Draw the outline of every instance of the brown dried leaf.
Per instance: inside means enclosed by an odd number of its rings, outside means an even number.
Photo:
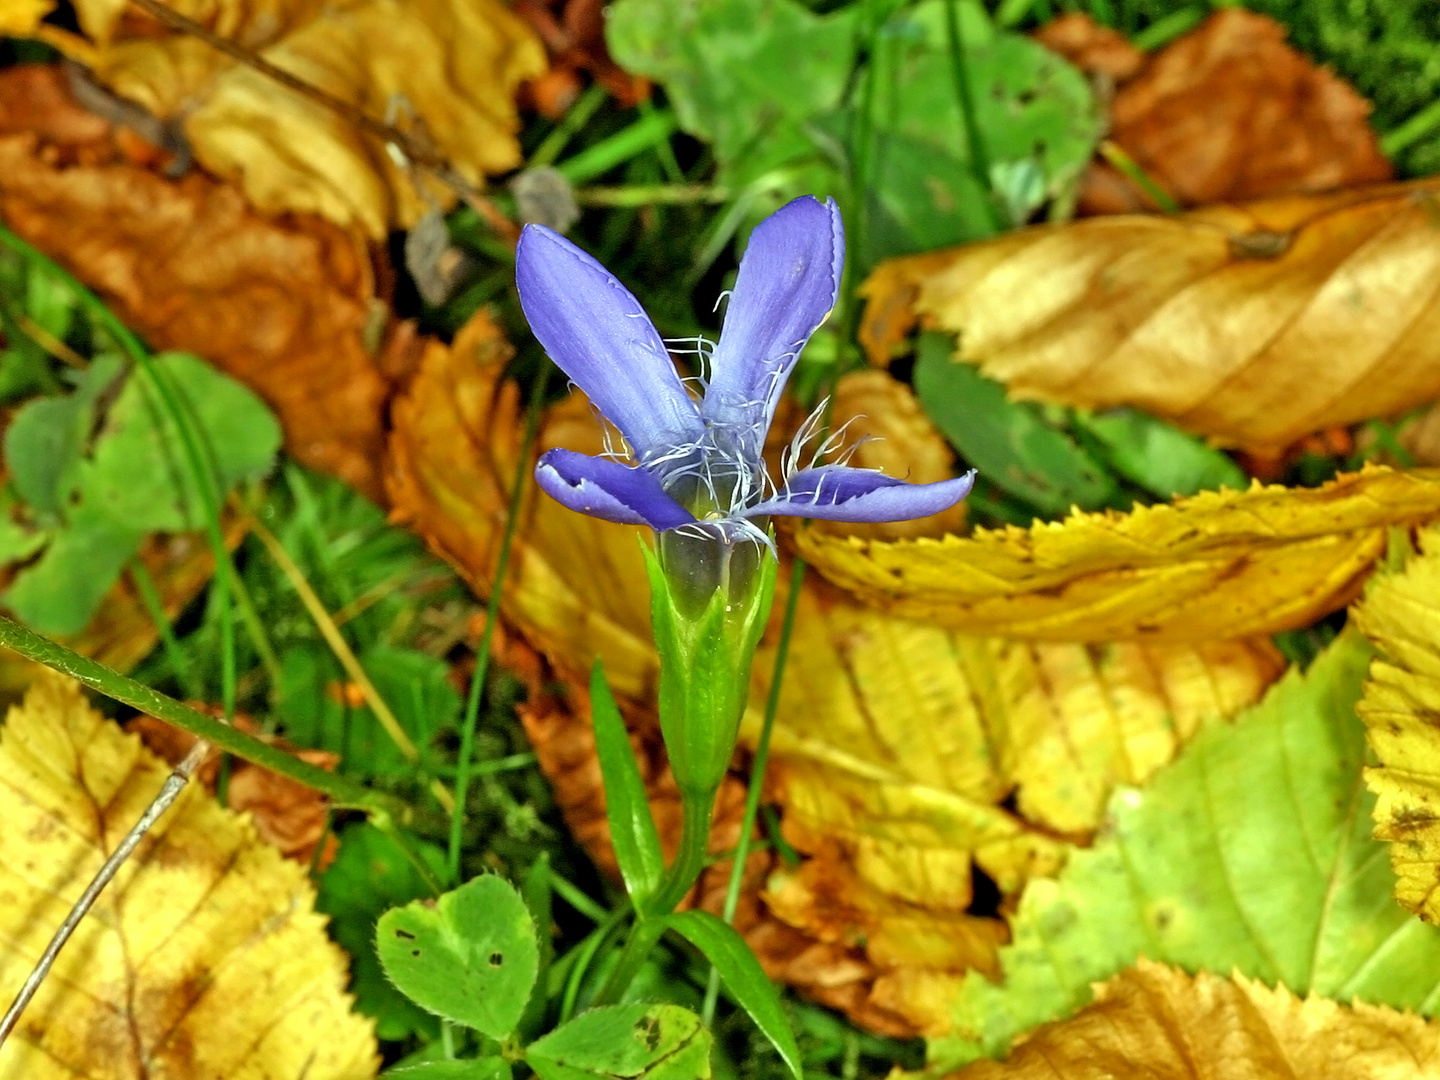
[[[1282,985],[1270,988],[1236,973],[1229,981],[1204,971],[1196,976],[1142,959],[1136,966],[1095,987],[1095,1002],[1073,1017],[1037,1028],[1002,1062],[976,1062],[951,1075],[950,1080],[1191,1080],[1203,1077],[1230,1080],[1406,1080],[1432,1074],[1440,1065],[1440,1026],[1414,1015],[1358,1002],[1349,1007],[1314,995],[1302,1001]]]
[[[1159,51],[1117,92],[1111,108],[1111,137],[1152,178],[1183,206],[1317,192],[1392,179],[1393,173],[1367,120],[1371,105],[1344,81],[1284,43],[1286,28],[1268,17],[1233,6],[1213,13],[1202,25]],[[1083,213],[1118,213],[1157,208],[1138,186],[1112,167],[1098,162],[1087,177],[1079,205]]]
[[[168,5],[305,82],[381,121],[401,97],[400,126],[417,131],[472,185],[521,163],[514,96],[519,83],[546,70],[543,48],[528,27],[499,0],[417,0],[399,5],[381,0],[217,0],[174,0]],[[232,59],[196,38],[167,33],[147,17],[125,16],[125,5],[108,0],[77,0],[76,7],[82,27],[99,47],[93,69],[101,82],[160,117],[180,121],[197,160],[215,175],[233,181],[262,213],[306,212],[381,241],[389,228],[412,226],[434,201],[451,206],[455,193],[437,184],[420,193],[410,175],[391,160],[383,145],[329,108]]]
[[[1325,197],[1277,199],[1240,206],[1219,205],[1173,217],[1119,216],[1024,230],[985,243],[884,262],[861,288],[868,302],[860,334],[874,362],[883,363],[918,319],[925,325],[959,335],[962,358],[1006,385],[1015,397],[1100,409],[1129,404],[1218,443],[1275,452],[1316,430],[1399,414],[1440,396],[1440,244],[1436,244],[1436,180],[1360,189]]]
[[[1146,62],[1146,53],[1132,44],[1123,34],[1099,23],[1086,13],[1070,12],[1061,15],[1041,26],[1033,35],[1037,41],[1093,78],[1098,75],[1107,81],[1111,89],[1133,77]]]
[[[552,120],[560,120],[581,90],[580,71],[588,71],[621,107],[632,107],[649,97],[650,85],[648,79],[623,71],[611,57],[604,36],[604,14],[602,0],[517,0],[513,10],[541,37],[551,61],[551,70],[528,86],[528,93],[540,111]]]
[[[1270,633],[1307,625],[1348,602],[1385,548],[1388,527],[1418,523],[1440,517],[1440,471],[1367,467],[1314,489],[1254,485],[1246,492],[1210,492],[1128,512],[1074,513],[1064,521],[977,532],[974,536],[888,543],[838,539],[796,529],[796,549],[828,578],[892,613],[947,625],[964,631],[1055,641],[1201,642]]]
[[[293,217],[274,223],[257,216],[234,190],[193,173],[179,184],[121,158],[114,128],[73,103],[58,68],[29,66],[0,71],[0,214],[12,230],[54,257],[113,304],[123,321],[157,348],[191,351],[253,388],[281,416],[290,453],[305,464],[337,474],[373,498],[380,496],[379,469],[388,383],[366,351],[363,337],[376,301],[369,253],[363,241],[315,218]]]
[[[350,1010],[343,953],[327,938],[305,872],[259,841],[250,825],[192,787],[159,820],[77,930],[0,1054],[0,1073],[35,1080],[81,1076],[104,1080],[221,1075],[229,1080],[284,1080],[303,1075],[316,1080],[359,1080],[374,1076],[379,1063],[370,1022]],[[22,707],[10,711],[0,739],[0,796],[6,828],[0,832],[0,996],[9,1001],[94,873],[159,791],[170,769],[86,703],[77,684],[51,673],[36,682]]]
[[[328,801],[324,795],[292,779],[237,758],[231,762],[225,806],[235,813],[249,813],[259,838],[286,856],[308,867],[313,859],[320,870],[331,863],[338,845],[334,835],[327,832]],[[190,734],[151,717],[141,715],[128,723],[125,730],[139,735],[147,747],[171,765],[179,764],[198,741]],[[340,756],[323,750],[298,749],[282,738],[266,734],[252,718],[240,713],[232,720],[235,727],[318,767],[333,771]],[[212,754],[195,774],[211,794],[216,791],[221,759]],[[202,704],[196,706],[220,719],[220,711]],[[316,859],[315,850],[324,838],[325,848]]]

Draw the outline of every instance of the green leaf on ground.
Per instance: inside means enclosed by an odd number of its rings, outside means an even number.
[[[526,1050],[526,1060],[543,1080],[581,1080],[635,1078],[646,1080],[701,1080],[710,1076],[711,1035],[696,1014],[675,1005],[627,1004],[593,1009],[581,1014],[534,1043]]]
[[[439,1037],[439,1021],[410,1000],[386,978],[375,949],[375,925],[380,915],[390,908],[432,895],[424,880],[397,843],[379,829],[367,823],[350,824],[340,835],[340,847],[335,861],[320,878],[316,909],[330,917],[330,934],[352,957],[352,990],[358,1011],[375,1019],[377,1037],[397,1042],[414,1034],[431,1041]],[[440,848],[417,839],[412,842],[434,877],[443,878],[446,856]]]
[[[397,987],[423,1008],[447,1020],[462,1023],[498,1040],[512,1034],[525,1008],[538,971],[538,949],[534,921],[516,889],[500,877],[486,873],[441,896],[431,908],[418,901],[386,912],[376,926],[376,945],[381,964]]]
[[[1068,435],[1046,423],[1035,404],[1009,401],[1003,385],[982,375],[971,365],[953,360],[954,342],[944,334],[926,333],[920,336],[913,378],[917,398],[933,422],[972,467],[997,486],[1050,516],[1064,515],[1073,505],[1092,511],[1112,504],[1119,498],[1119,488],[1107,472]]]
[[[82,500],[106,511],[111,518],[142,531],[197,530],[205,526],[204,508],[176,427],[161,393],[145,372],[135,371],[110,409],[90,460],[82,464],[80,485]],[[239,481],[257,478],[269,470],[281,443],[281,430],[273,414],[254,393],[197,358],[180,352],[156,355],[153,364],[188,414],[201,444],[200,449],[213,470],[222,497]]]
[[[1074,425],[1092,441],[1095,454],[1117,473],[1161,499],[1218,489],[1246,490],[1249,482],[1243,470],[1226,454],[1163,420],[1140,411],[1126,407],[1093,414],[1075,413]]]
[[[335,691],[347,678],[327,646],[309,642],[287,648],[282,658],[279,710],[287,736],[300,745],[342,755],[341,771],[353,776],[412,775],[412,768],[369,707],[349,708]],[[445,661],[418,650],[380,645],[363,652],[357,659],[416,747],[427,748],[438,731],[457,724],[463,702],[451,682]]]
[[[512,1072],[510,1064],[503,1057],[491,1056],[474,1059],[439,1060],[410,1065],[402,1065],[388,1070],[382,1075],[387,1080],[511,1080]]]
[[[102,511],[83,503],[70,514],[65,528],[57,530],[37,561],[20,572],[4,594],[4,602],[22,622],[40,633],[61,636],[77,633],[83,629],[130,559],[139,551],[145,533],[116,521]]]
[[[954,1034],[931,1040],[929,1062],[938,1074],[980,1057],[1001,1055],[1023,1031],[1074,1012],[1091,1001],[1091,986],[1132,965],[1139,956],[1193,970],[1239,973],[1307,995],[1390,1006],[1432,1016],[1440,1006],[1440,931],[1409,916],[1392,901],[1393,876],[1383,845],[1370,837],[1373,798],[1361,777],[1366,742],[1355,708],[1372,652],[1352,630],[1342,635],[1302,675],[1293,670],[1235,724],[1208,729],[1192,742],[1177,761],[1142,789],[1121,789],[1112,798],[1108,824],[1091,849],[1077,851],[1057,878],[1031,881],[1011,922],[1015,940],[1000,951],[1004,980],[997,985],[974,973],[966,977],[953,1006]]]

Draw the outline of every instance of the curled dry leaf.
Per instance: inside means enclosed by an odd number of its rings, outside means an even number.
[[[58,67],[22,66],[0,71],[0,214],[11,229],[53,257],[114,306],[121,319],[155,347],[193,352],[254,389],[281,416],[290,453],[307,465],[335,473],[373,498],[380,495],[378,464],[383,448],[383,419],[389,384],[365,349],[364,334],[376,301],[368,250],[361,239],[315,218],[293,217],[274,223],[255,215],[234,190],[194,173],[179,184],[125,159],[116,129],[73,103]]]
[[[1268,17],[1238,8],[1226,8],[1135,67],[1104,27],[1084,27],[1085,15],[1071,15],[1044,29],[1039,39],[1086,70],[1103,72],[1121,84],[1110,107],[1110,137],[1181,206],[1325,191],[1392,179],[1392,170],[1368,121],[1370,104],[1348,84],[1285,43],[1286,28]],[[1097,161],[1087,173],[1079,202],[1082,213],[1111,214],[1158,208],[1133,181],[1109,164]]]
[[[328,868],[338,846],[335,836],[327,831],[328,801],[324,795],[292,779],[238,758],[230,764],[225,806],[235,813],[250,813],[258,838],[308,868],[313,860],[319,869]],[[127,730],[140,736],[148,748],[172,765],[178,764],[194,747],[195,737],[162,721],[142,715],[127,724]],[[322,750],[296,748],[285,739],[266,734],[251,718],[241,713],[233,719],[234,726],[317,767],[333,770],[340,760],[339,755]],[[216,790],[221,758],[212,754],[196,772],[196,777],[210,793]],[[219,718],[223,715],[219,710],[201,705],[196,706]],[[326,846],[317,858],[315,852],[323,838]]]
[[[529,28],[498,0],[426,0],[398,5],[382,0],[291,0],[255,5],[238,0],[184,0],[168,5],[296,77],[381,122],[400,100],[398,124],[435,149],[472,185],[521,163],[515,95],[519,83],[545,71],[544,49]],[[197,161],[213,173],[237,184],[256,208],[269,215],[294,212],[316,215],[381,241],[389,228],[412,226],[434,201],[451,205],[454,192],[428,182],[422,192],[408,173],[391,160],[384,145],[326,105],[303,96],[195,38],[167,32],[157,23],[110,0],[81,0],[75,5],[82,28],[97,46],[84,58],[105,85],[164,119],[180,122]]]
[[[1435,243],[1437,180],[1349,190],[1337,195],[1215,206],[1177,216],[1123,215],[1024,230],[984,243],[886,262],[861,287],[868,301],[860,333],[873,362],[884,362],[918,321],[960,337],[960,357],[1006,385],[1013,396],[1097,409],[1129,404],[1220,444],[1274,452],[1319,429],[1403,413],[1440,395],[1440,244]]]
[[[257,839],[249,824],[192,787],[157,823],[81,925],[0,1054],[0,1073],[37,1079],[85,1076],[108,1080],[161,1076],[222,1076],[236,1080],[306,1077],[357,1080],[374,1076],[379,1062],[369,1021],[349,1011],[344,955],[326,936],[305,872]],[[0,835],[0,997],[12,998],[82,889],[159,791],[170,768],[86,704],[77,684],[52,674],[37,681],[21,708],[11,710],[0,738],[0,797],[7,826]]]
[[[1440,1026],[1409,1013],[1358,1003],[1350,1006],[1312,995],[1301,1001],[1282,984],[1272,988],[1237,973],[1227,980],[1204,971],[1193,977],[1180,970],[1141,959],[1136,965],[1095,987],[1095,1002],[1070,1019],[1036,1028],[1002,1063],[977,1062],[951,1075],[949,1080],[1187,1080],[1200,1076],[1222,1076],[1229,1080],[1405,1080],[1433,1073],[1440,1065]]]
[[[624,71],[612,58],[605,40],[605,14],[602,0],[516,0],[514,12],[532,27],[544,43],[551,60],[551,69],[526,88],[536,107],[551,120],[559,120],[579,95],[582,84],[579,72],[588,71],[620,107],[632,107],[649,96],[650,86],[648,79]]]
[[[1398,902],[1431,923],[1440,923],[1440,721],[1440,541],[1440,529],[1432,528],[1419,533],[1419,549],[1400,570],[1379,574],[1367,589],[1365,599],[1352,610],[1356,624],[1383,655],[1372,663],[1358,710],[1380,765],[1366,770],[1366,780],[1377,799],[1374,809],[1375,836],[1388,842]]]
[[[973,965],[988,971],[1001,928],[969,913],[974,863],[1013,893],[1031,874],[1055,871],[1075,838],[1093,829],[1114,783],[1142,781],[1194,733],[1257,699],[1280,665],[1265,642],[1188,646],[1017,645],[972,638],[872,611],[814,580],[805,585],[774,737],[770,795],[785,814],[785,836],[811,861],[771,883],[772,911],[817,947],[793,954],[794,933],[777,931],[776,973],[881,1030],[911,1034],[943,1024],[945,995],[936,992]],[[578,837],[608,860],[598,772],[583,707],[584,674],[597,653],[622,699],[652,702],[656,663],[646,622],[648,593],[635,530],[576,515],[542,498],[525,501],[502,611],[572,687],[567,702],[531,711],[529,729]],[[486,592],[519,454],[515,391],[498,383],[510,351],[483,313],[458,336],[453,349],[432,343],[416,381],[397,405],[388,476],[395,517],[412,525]],[[596,449],[600,426],[578,395],[546,414],[541,443]],[[755,662],[741,744],[752,745],[761,724],[784,597]],[[664,828],[673,829],[679,816],[673,793],[656,810]],[[661,776],[658,737],[648,749],[651,777]],[[998,805],[1018,787],[1019,815]]]
[[[1440,518],[1440,470],[1399,471],[1371,466],[1313,489],[1254,485],[1246,492],[1209,492],[1125,513],[1074,513],[1063,521],[977,532],[974,536],[890,543],[839,539],[796,529],[794,539],[800,553],[830,579],[890,612],[967,631],[1055,641],[1135,640],[1197,642],[1272,633],[1309,624],[1348,602],[1385,548],[1387,528]]]

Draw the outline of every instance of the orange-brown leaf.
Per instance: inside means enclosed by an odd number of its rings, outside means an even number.
[[[1023,230],[989,242],[883,263],[862,288],[868,302],[861,334],[874,361],[886,359],[916,321],[960,336],[960,357],[1006,385],[1013,396],[1098,409],[1129,404],[1222,444],[1274,452],[1316,430],[1399,414],[1440,395],[1440,244],[1436,244],[1436,181],[1350,190],[1333,196],[1277,199],[1243,205],[1219,205],[1171,217],[1126,215]]]
[[[1142,959],[1136,966],[1095,987],[1095,1002],[1070,1019],[1044,1025],[1029,1034],[1004,1062],[976,1062],[951,1075],[950,1080],[1190,1080],[1213,1077],[1228,1080],[1404,1080],[1431,1075],[1440,1065],[1440,1026],[1411,1014],[1360,1003],[1345,1005],[1313,995],[1302,1001],[1282,985],[1273,989],[1237,974],[1228,979],[1204,972],[1195,976]]]
[[[1367,120],[1371,105],[1347,83],[1285,43],[1286,28],[1274,20],[1238,7],[1216,11],[1199,27],[1162,49],[1121,86],[1110,107],[1111,138],[1153,179],[1183,206],[1323,191],[1392,179],[1392,171]],[[1138,187],[1110,165],[1097,164],[1087,177],[1079,205],[1084,213],[1116,213],[1156,208]],[[1092,44],[1080,62],[1109,56]]]
[[[249,209],[237,192],[195,173],[178,183],[121,158],[110,125],[73,104],[57,67],[16,67],[0,73],[0,214],[11,229],[59,261],[113,305],[123,320],[157,348],[194,352],[257,391],[281,417],[290,453],[308,465],[335,473],[372,497],[377,497],[388,384],[365,349],[364,334],[376,302],[368,249],[361,239],[315,218],[264,219]]]

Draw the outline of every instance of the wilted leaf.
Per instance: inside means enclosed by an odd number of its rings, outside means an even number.
[[[87,1076],[103,1080],[164,1076],[218,1075],[237,1080],[299,1076],[353,1080],[373,1076],[379,1063],[369,1024],[349,1011],[342,954],[327,939],[303,870],[257,839],[249,825],[191,787],[155,826],[76,932],[0,1055],[0,1072],[28,1078]],[[159,790],[170,769],[86,704],[76,684],[52,675],[39,679],[21,708],[11,710],[0,741],[0,794],[7,826],[0,834],[0,914],[5,922],[0,959],[0,993],[11,998],[82,889]]]
[[[170,6],[292,75],[382,122],[397,95],[406,103],[399,126],[415,129],[473,185],[521,163],[514,95],[519,82],[545,71],[544,50],[527,26],[497,0],[430,0],[398,6],[379,0],[286,0],[257,7],[235,0],[212,4],[188,0]],[[106,0],[82,0],[75,5],[83,29],[99,47],[93,58],[94,75],[117,93],[182,126],[197,160],[214,174],[236,183],[262,214],[311,213],[381,241],[389,228],[412,226],[429,206],[409,175],[389,158],[383,145],[327,106],[299,94],[191,36],[165,33],[146,16],[123,17],[125,7]],[[455,193],[436,185],[429,195],[448,205]]]
[[[1239,974],[1228,980],[1203,972],[1192,978],[1179,970],[1143,960],[1095,988],[1095,1002],[1067,1021],[1046,1025],[1030,1033],[1003,1064],[978,1062],[951,1076],[950,1080],[1164,1080],[1191,1080],[1198,1076],[1222,1076],[1229,1080],[1405,1080],[1427,1074],[1440,1065],[1440,1028],[1409,1013],[1358,1003],[1351,1007],[1314,995],[1301,1000],[1282,985],[1272,988]]]
[[[977,532],[974,536],[889,543],[841,539],[798,528],[792,535],[800,553],[830,579],[890,612],[966,630],[1045,640],[1102,642],[1120,640],[1191,642],[1247,636],[1303,626],[1348,602],[1385,546],[1388,526],[1421,522],[1440,516],[1440,472],[1367,467],[1312,490],[1255,484],[1247,491],[1209,492],[1126,513],[1073,514],[1063,521]]]
[[[72,103],[58,68],[22,66],[0,71],[0,215],[15,232],[51,255],[112,303],[123,320],[156,347],[195,353],[254,389],[281,416],[290,453],[306,464],[335,473],[373,497],[377,495],[387,381],[366,351],[363,335],[375,300],[369,252],[362,240],[314,218],[292,217],[273,223],[250,211],[236,192],[195,173],[177,184],[117,154],[114,128]]]
[[[1389,902],[1394,877],[1368,834],[1371,799],[1363,784],[1364,731],[1353,714],[1371,652],[1362,637],[1345,633],[1301,675],[1292,672],[1236,724],[1202,731],[1175,764],[1141,789],[1121,789],[1111,800],[1108,828],[1091,849],[1074,851],[1058,878],[1032,880],[1011,920],[1015,943],[1001,950],[1002,985],[969,974],[953,1003],[953,1034],[931,1043],[932,1059],[941,1069],[1005,1051],[1015,1037],[1038,1023],[1066,1016],[1091,1000],[1090,984],[1112,976],[1143,957],[1192,969],[1228,970],[1302,993],[1431,1012],[1440,1006],[1440,933]]]
[[[873,360],[883,363],[919,318],[924,326],[960,335],[960,356],[1006,386],[1012,396],[1099,409],[1129,404],[1224,445],[1273,452],[1316,430],[1400,413],[1440,396],[1440,308],[1432,282],[1440,269],[1434,180],[1353,190],[1334,195],[1215,206],[1172,217],[1124,215],[1019,231],[988,242],[885,262],[861,288],[868,301],[860,334]]]
[[[1238,7],[1216,11],[1200,26],[1154,54],[1132,78],[1125,79],[1110,108],[1110,138],[1182,206],[1324,191],[1392,179],[1392,170],[1368,121],[1371,105],[1347,83],[1285,43],[1286,28],[1269,18]],[[1116,213],[1154,208],[1143,192],[1110,165],[1096,163],[1086,180],[1080,207],[1088,213]]]
[[[1367,589],[1364,601],[1353,608],[1355,623],[1383,655],[1373,662],[1358,709],[1381,765],[1367,770],[1366,779],[1377,798],[1374,808],[1375,838],[1389,842],[1391,863],[1396,875],[1396,900],[1429,922],[1440,922],[1440,728],[1436,722],[1440,703],[1440,530],[1432,528],[1419,533],[1420,547],[1401,570],[1378,574]]]

